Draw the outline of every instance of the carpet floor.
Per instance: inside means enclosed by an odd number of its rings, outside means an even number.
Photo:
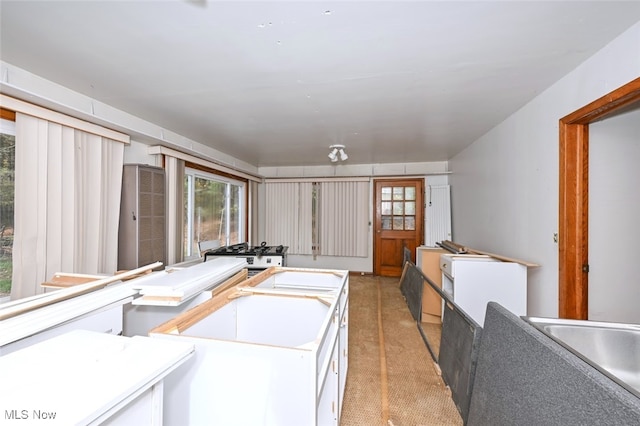
[[[360,276],[350,276],[348,371],[340,424],[344,426],[376,425],[391,426],[463,425],[462,420],[431,356],[410,313],[399,288],[399,278]]]

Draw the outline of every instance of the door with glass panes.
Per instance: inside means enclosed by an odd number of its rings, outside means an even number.
[[[403,255],[405,246],[411,253],[412,260],[415,264],[416,248],[423,243],[423,191],[424,179],[374,180],[375,192],[374,256],[374,274],[383,276],[400,277],[403,267]]]

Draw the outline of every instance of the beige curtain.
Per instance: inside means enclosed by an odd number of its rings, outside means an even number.
[[[314,222],[313,211],[313,182],[301,182],[299,189],[300,192],[299,215],[298,253],[303,255],[316,254],[313,250],[313,226]]]
[[[255,181],[248,181],[247,187],[249,192],[247,197],[248,201],[247,211],[249,227],[247,230],[247,234],[244,240],[253,245],[257,245],[259,243],[256,239],[258,234],[258,226],[259,202],[258,204],[259,183]]]
[[[320,182],[319,201],[320,210],[319,221],[319,246],[320,255],[359,257],[366,257],[368,253],[369,207],[369,182],[363,181],[337,181],[333,182]]]
[[[316,182],[317,194],[315,216],[313,211],[314,183],[309,181],[295,182],[289,181],[283,182],[267,181],[265,189],[266,202],[265,235],[268,244],[273,245],[281,244],[289,247],[288,254],[316,254],[332,256],[367,257],[369,236],[370,182],[363,179],[351,179],[346,181],[335,180]],[[314,253],[313,228],[315,224],[318,234],[318,250]]]
[[[167,265],[171,265],[183,261],[184,257],[183,253],[184,223],[184,193],[185,161],[165,154],[164,161],[165,167],[167,206],[166,220],[167,228]]]
[[[57,272],[97,274],[113,274],[117,269],[118,229],[124,144],[99,136],[18,112],[16,116],[15,236],[13,251],[13,274],[11,299],[16,299],[44,292],[40,284],[49,279]]]
[[[283,245],[289,247],[288,254],[312,254],[312,182],[267,182],[265,188],[265,222],[266,226],[265,233],[266,242],[270,245]]]

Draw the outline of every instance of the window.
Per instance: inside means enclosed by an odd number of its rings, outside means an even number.
[[[221,246],[230,245],[244,242],[245,238],[244,222],[245,212],[245,183],[221,176],[186,167],[184,185],[184,243],[183,250],[185,259],[197,257],[199,254],[198,243],[202,241],[218,240]]]
[[[9,296],[11,291],[12,277],[12,255],[14,220],[14,186],[15,164],[15,122],[7,119],[1,119],[0,122],[0,299]]]
[[[381,206],[382,230],[416,230],[416,195],[414,187],[382,187],[381,192]]]

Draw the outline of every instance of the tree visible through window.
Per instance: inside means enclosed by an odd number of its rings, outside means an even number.
[[[0,131],[0,298],[4,297],[9,295],[11,290],[12,276],[12,255],[14,220],[14,186],[15,164],[15,129],[14,122],[7,120],[1,120]]]
[[[189,169],[185,170],[185,225],[184,234],[185,238],[184,253],[184,258],[195,257],[198,253],[198,242],[205,241],[218,240],[221,246],[244,242],[243,225],[243,183],[226,180],[216,176]]]

